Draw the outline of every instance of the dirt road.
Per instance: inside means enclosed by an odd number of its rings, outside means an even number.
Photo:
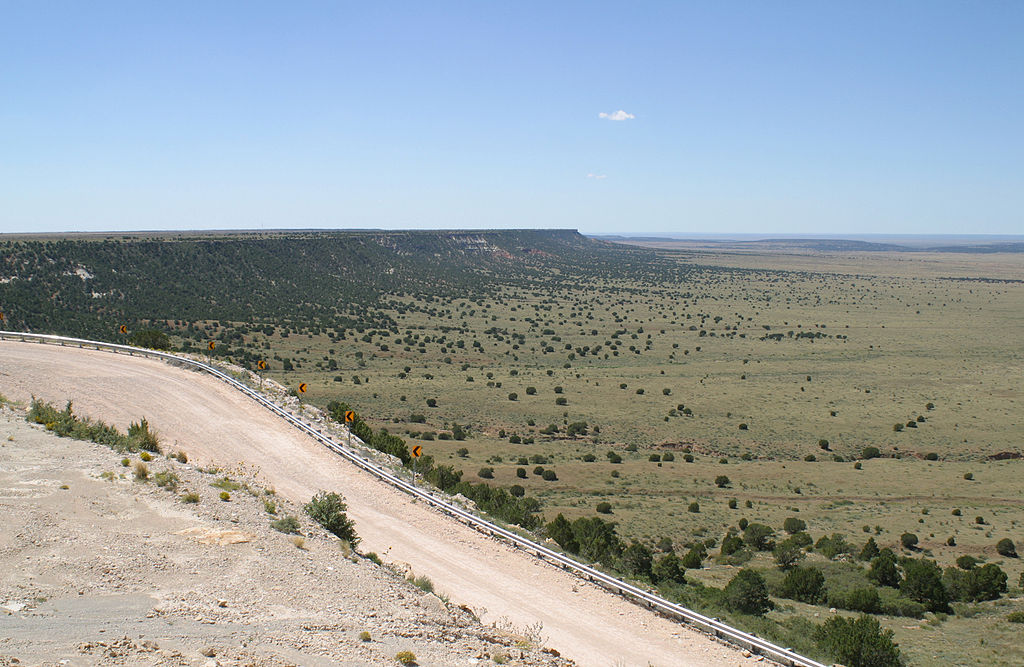
[[[439,591],[474,609],[484,622],[509,623],[520,630],[542,624],[546,643],[583,665],[735,665],[746,661],[739,652],[675,622],[660,618],[626,601],[441,516],[385,484],[369,477],[226,385],[206,375],[175,368],[158,361],[74,348],[2,341],[0,345],[0,391],[12,400],[27,401],[32,394],[59,404],[72,399],[77,414],[105,420],[122,428],[144,416],[159,433],[166,449],[186,451],[191,461],[225,467],[241,464],[257,468],[266,483],[296,502],[306,502],[319,488],[343,493],[362,539],[361,550],[377,552],[386,561],[409,563],[417,574],[428,575]]]

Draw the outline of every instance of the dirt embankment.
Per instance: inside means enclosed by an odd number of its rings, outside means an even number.
[[[12,399],[26,401],[33,394],[60,404],[72,399],[77,413],[109,421],[122,428],[145,415],[171,451],[185,451],[192,462],[233,468],[241,462],[253,470],[263,484],[295,503],[305,502],[320,488],[344,494],[365,550],[377,552],[385,562],[411,564],[417,574],[428,575],[440,592],[473,610],[484,623],[537,631],[548,645],[584,665],[734,665],[745,661],[740,652],[675,622],[654,615],[626,601],[444,517],[355,468],[226,385],[210,377],[151,360],[77,349],[0,341],[0,391]],[[275,597],[296,588],[262,588],[266,583],[256,584],[267,606],[276,605]]]

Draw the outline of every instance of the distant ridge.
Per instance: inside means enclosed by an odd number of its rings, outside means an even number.
[[[829,238],[759,238],[753,239],[735,238],[666,236],[643,236],[604,235],[593,237],[606,241],[628,244],[652,244],[664,248],[730,250],[750,250],[765,249],[778,250],[787,248],[828,252],[944,252],[973,254],[1014,253],[1024,252],[1024,241],[1008,240],[976,241],[972,240],[959,243],[936,244],[918,240],[914,243],[899,243],[868,241],[857,239]]]

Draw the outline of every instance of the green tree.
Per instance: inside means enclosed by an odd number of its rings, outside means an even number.
[[[653,567],[653,575],[655,580],[659,582],[666,581],[670,581],[679,584],[685,584],[685,572],[680,559],[672,552],[666,554],[656,561]]]
[[[729,581],[724,590],[723,598],[729,609],[741,613],[760,616],[770,610],[773,606],[769,598],[767,586],[763,577],[758,571],[751,569],[743,569]]]
[[[894,588],[898,588],[901,584],[902,578],[897,565],[897,559],[894,553],[887,548],[880,551],[879,555],[872,559],[868,574],[868,578],[880,585]]]
[[[652,573],[652,555],[650,550],[642,544],[634,541],[622,552],[621,560],[623,568],[628,575],[638,577],[650,577]]]
[[[795,566],[801,560],[805,557],[804,553],[798,542],[791,537],[779,543],[773,551],[773,555],[777,563],[781,569],[787,570]]]
[[[904,578],[899,587],[901,594],[905,597],[925,605],[929,611],[938,612],[946,612],[948,608],[948,593],[942,582],[942,572],[935,562],[926,558],[916,559],[907,559],[903,561]]]
[[[879,549],[873,537],[869,537],[864,546],[861,550],[858,556],[859,560],[869,562],[879,554]]]
[[[769,551],[773,549],[774,545],[774,531],[769,527],[763,524],[757,523],[749,523],[745,528],[743,534],[743,541],[749,546],[759,551]]]
[[[564,549],[571,553],[579,553],[579,546],[570,523],[560,512],[554,520],[549,523],[546,527],[547,535]]]
[[[832,617],[816,630],[814,637],[821,649],[836,661],[848,667],[902,667],[902,662],[898,647],[893,641],[893,632],[889,630],[882,630],[878,621],[865,613],[854,620],[839,616]]]

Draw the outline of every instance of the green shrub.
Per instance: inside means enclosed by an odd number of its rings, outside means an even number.
[[[743,548],[743,541],[740,537],[732,535],[727,535],[723,540],[720,549],[721,556],[729,556]]]
[[[612,509],[610,502],[599,502],[596,507],[596,512],[604,514],[612,514]]]
[[[225,491],[221,491],[219,495],[220,500],[226,502],[230,501],[230,496],[229,492]]]
[[[671,452],[667,452],[662,455],[662,460],[665,462],[674,462],[675,458],[673,453]]]
[[[126,457],[121,460],[121,465],[124,467],[129,467],[131,462],[129,458]]]
[[[878,458],[882,455],[878,447],[870,446],[866,447],[862,450],[861,459],[873,459]]]
[[[287,534],[298,534],[301,527],[299,520],[293,516],[289,515],[271,522],[270,524],[273,529],[279,532]]]
[[[703,561],[704,555],[703,551],[692,547],[684,556],[681,560],[681,565],[686,569],[701,569],[703,565]]]
[[[1011,613],[1007,615],[1007,621],[1011,623],[1024,623],[1024,611],[1011,612]]]
[[[494,479],[494,469],[490,467],[482,467],[478,472],[478,477],[485,479]]]
[[[410,651],[401,651],[396,654],[395,659],[401,664],[407,666],[416,665],[416,656]]]
[[[358,636],[359,640],[363,642],[367,642],[371,641],[372,637],[370,632],[366,631],[361,631]]]
[[[909,550],[913,550],[916,548],[919,541],[917,536],[912,533],[903,533],[900,539],[903,547]]]
[[[554,470],[547,469],[542,474],[542,479],[546,481],[557,481],[557,476]]]
[[[834,533],[830,536],[824,536],[818,540],[815,545],[815,549],[824,556],[831,560],[840,555],[850,553],[852,548],[843,535],[838,533]]]
[[[806,522],[796,517],[789,517],[785,519],[783,527],[786,533],[793,534],[800,532],[805,531],[807,527]]]
[[[140,459],[144,462],[151,462],[152,458],[151,454],[147,451],[142,451],[140,455]]]
[[[873,587],[861,587],[850,590],[830,592],[827,599],[830,606],[842,609],[867,613],[878,613],[881,609],[881,600],[877,589]]]
[[[789,571],[781,584],[780,596],[810,604],[818,604],[823,596],[825,578],[819,569],[808,567],[796,567]]]
[[[1016,548],[1014,542],[1008,538],[1002,538],[996,545],[996,549],[999,554],[1005,557],[1016,558],[1017,556]]]
[[[718,488],[726,488],[730,483],[730,479],[724,475],[720,475],[715,478],[715,483]]]
[[[877,620],[865,614],[853,619],[837,616],[830,618],[815,631],[814,637],[820,648],[833,659],[848,667],[902,667],[902,662],[898,647],[893,641],[893,630],[883,630]]]
[[[927,608],[922,604],[899,596],[882,599],[880,613],[891,616],[914,618],[922,618]]]
[[[320,490],[304,507],[307,514],[315,521],[334,535],[347,542],[354,548],[360,541],[355,531],[353,522],[345,514],[347,507],[339,494]]]
[[[273,501],[268,499],[264,499],[264,508],[267,513],[273,515],[277,514],[277,509],[276,505]]]
[[[693,513],[700,513],[700,507],[698,502],[694,501],[689,504],[688,508],[688,512]]]
[[[185,493],[182,497],[182,502],[190,504],[196,504],[200,502],[200,497],[198,493],[193,491],[190,491]]]

